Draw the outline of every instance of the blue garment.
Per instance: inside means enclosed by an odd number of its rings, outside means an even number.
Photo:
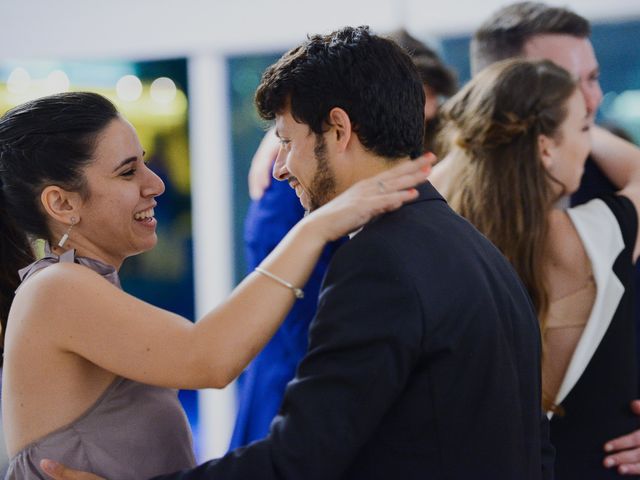
[[[306,352],[308,327],[315,314],[320,285],[332,254],[342,242],[338,241],[327,246],[304,289],[305,298],[297,301],[282,325],[271,340],[238,379],[238,413],[229,449],[234,449],[266,436],[271,422],[280,408],[286,384],[294,377],[297,365]],[[273,181],[261,199],[251,203],[245,222],[245,246],[248,269],[252,271],[273,249],[293,226],[303,217],[304,211],[293,189],[285,182]]]

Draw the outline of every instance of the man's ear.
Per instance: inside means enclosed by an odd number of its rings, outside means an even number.
[[[551,170],[555,162],[556,152],[556,142],[554,139],[543,134],[539,134],[538,137],[538,149],[542,163],[547,170]]]
[[[341,153],[345,151],[352,135],[352,125],[349,116],[342,108],[334,107],[329,113],[328,118],[331,129],[331,133],[336,143],[336,152]]]
[[[79,193],[68,191],[56,185],[49,185],[43,189],[40,199],[43,207],[47,214],[53,219],[66,225],[73,223],[71,218],[79,219],[79,209],[81,205],[81,197]]]

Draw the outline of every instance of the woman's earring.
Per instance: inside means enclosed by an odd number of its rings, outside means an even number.
[[[75,217],[71,217],[71,223],[66,231],[60,240],[57,245],[58,247],[63,248],[69,237],[69,235],[74,225],[77,223]]]

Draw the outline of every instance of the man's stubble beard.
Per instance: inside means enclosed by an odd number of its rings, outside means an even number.
[[[316,134],[316,139],[314,147],[314,155],[316,162],[316,171],[308,191],[309,201],[309,212],[313,211],[330,201],[335,196],[336,188],[336,181],[335,176],[329,164],[326,145],[324,138],[322,134]]]

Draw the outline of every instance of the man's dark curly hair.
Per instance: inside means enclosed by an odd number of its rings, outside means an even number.
[[[391,159],[405,157],[416,158],[422,153],[425,97],[422,81],[411,59],[395,42],[372,34],[366,26],[346,27],[327,35],[312,35],[302,44],[286,53],[264,73],[255,98],[257,109],[262,119],[273,120],[276,115],[288,109],[296,121],[307,125],[316,134],[323,133],[329,123],[328,114],[335,107],[342,108],[348,115],[355,131],[364,147],[378,155]]]

